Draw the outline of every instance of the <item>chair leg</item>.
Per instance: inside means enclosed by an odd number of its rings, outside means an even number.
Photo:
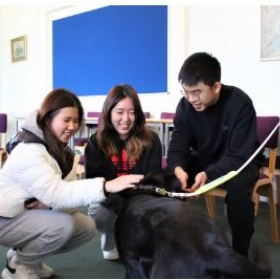
[[[217,211],[216,207],[215,198],[214,196],[205,194],[205,199],[208,212],[209,216],[214,219],[216,219],[217,215]]]
[[[275,174],[274,180],[275,178],[276,192],[277,200],[277,204],[280,205],[280,174]]]
[[[260,196],[260,195],[255,192],[252,194],[252,200],[253,200],[255,204],[254,209],[254,215],[257,216],[259,208]]]
[[[271,185],[268,190],[268,195],[269,201],[270,213],[271,229],[271,233],[272,243],[279,243],[278,223],[277,218],[277,214],[276,205],[273,196],[273,186]]]

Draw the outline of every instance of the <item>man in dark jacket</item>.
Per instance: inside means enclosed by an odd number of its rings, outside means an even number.
[[[174,120],[174,129],[168,152],[168,166],[175,174],[181,183],[182,189],[194,191],[206,183],[239,168],[252,155],[259,145],[257,138],[256,117],[255,109],[249,96],[237,87],[224,85],[220,82],[221,78],[221,69],[219,61],[209,53],[193,53],[183,64],[180,70],[178,79],[182,86],[181,92],[184,96],[179,102]],[[258,156],[238,175],[223,185],[227,192],[226,200],[228,220],[232,234],[232,246],[235,251],[247,257],[251,238],[254,231],[254,204],[251,198],[251,190],[257,180],[262,156]]]

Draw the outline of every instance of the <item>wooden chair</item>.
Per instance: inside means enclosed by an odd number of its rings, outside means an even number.
[[[276,161],[275,178],[276,193],[277,197],[277,204],[279,204],[280,206],[280,155],[278,156],[277,157]]]
[[[274,175],[275,190],[276,200],[277,204],[280,205],[280,155],[277,155],[276,160]],[[268,167],[269,160],[267,156],[265,164],[265,168],[269,168]]]
[[[1,169],[7,157],[7,153],[5,149],[1,148],[0,149],[0,169]]]
[[[268,198],[268,201],[270,210],[271,232],[272,243],[279,243],[278,225],[277,218],[277,214],[275,201],[273,193],[273,186],[272,182],[275,170],[276,157],[277,153],[278,137],[279,132],[277,130],[268,141],[265,145],[264,148],[268,150],[269,158],[269,164],[268,168],[260,170],[259,178],[253,188],[252,193],[252,198],[255,203],[255,216],[257,215],[259,207],[259,203],[260,195]],[[259,142],[262,143],[268,136],[275,127],[279,122],[279,116],[257,116],[257,125]],[[216,219],[217,213],[215,201],[215,197],[226,197],[226,190],[220,188],[216,188],[211,190],[205,194],[206,205],[208,210],[209,216]]]

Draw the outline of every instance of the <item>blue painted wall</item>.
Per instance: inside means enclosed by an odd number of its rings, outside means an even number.
[[[127,83],[132,85],[138,92],[147,93],[167,92],[167,6],[110,6],[100,9],[53,21],[53,87],[65,87],[71,89],[79,95],[100,95],[107,94],[108,90],[116,84]]]

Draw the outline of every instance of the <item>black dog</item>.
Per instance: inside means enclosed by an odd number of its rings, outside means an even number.
[[[260,259],[260,253],[256,254],[254,261],[250,261],[232,250],[226,237],[221,229],[215,221],[191,206],[188,202],[166,197],[159,197],[150,191],[144,190],[140,190],[141,195],[133,195],[121,210],[116,223],[116,235],[117,247],[120,257],[126,268],[126,278],[270,278],[271,270],[268,260]],[[174,187],[174,176],[169,174],[161,173],[148,176],[139,184],[145,188],[154,186],[167,188],[168,185]]]

